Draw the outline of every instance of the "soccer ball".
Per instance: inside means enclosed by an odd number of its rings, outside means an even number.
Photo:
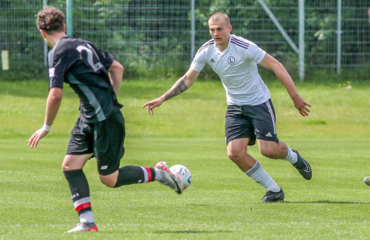
[[[370,177],[365,177],[363,181],[364,181],[365,184],[370,185]]]
[[[182,165],[175,165],[169,168],[169,170],[173,173],[180,177],[180,180],[181,178],[183,185],[183,187],[184,191],[188,186],[189,188],[190,182],[191,184],[192,175],[189,169],[186,167]]]

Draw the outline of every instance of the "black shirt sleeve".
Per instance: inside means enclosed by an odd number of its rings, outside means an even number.
[[[114,59],[113,55],[110,54],[102,50],[98,49],[97,48],[97,53],[101,62],[106,69],[110,69],[109,68],[112,64],[114,60]]]
[[[69,62],[64,52],[51,51],[49,54],[49,90],[55,87],[59,88],[63,88],[63,85],[65,74],[69,67],[71,63],[72,62]],[[54,49],[57,50],[59,49]]]

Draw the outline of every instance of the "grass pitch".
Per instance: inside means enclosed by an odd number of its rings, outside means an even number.
[[[90,184],[92,206],[99,229],[99,233],[66,234],[78,221],[61,168],[70,132],[78,116],[78,99],[66,85],[60,111],[49,135],[43,138],[36,149],[28,149],[27,139],[34,131],[42,126],[47,93],[47,82],[42,81],[18,82],[0,82],[0,217],[0,239],[210,239],[367,239],[370,233],[368,213],[370,209],[369,188],[361,181],[364,177],[370,175],[369,153],[370,129],[368,93],[370,89],[370,83],[352,83],[352,89],[348,90],[336,83],[297,83],[298,92],[312,105],[310,117],[303,118],[294,108],[284,88],[277,82],[268,82],[277,115],[278,137],[292,148],[296,148],[310,163],[313,170],[313,179],[305,181],[287,161],[265,159],[259,152],[257,147],[249,147],[248,151],[259,160],[263,167],[285,191],[285,203],[260,204],[264,189],[246,176],[227,158],[223,132],[224,116],[226,110],[225,93],[220,82],[198,82],[186,92],[157,108],[153,117],[140,107],[146,102],[160,95],[170,87],[174,81],[158,81],[135,81],[123,83],[119,98],[125,106],[122,110],[127,123],[126,153],[120,165],[154,166],[156,162],[165,160],[171,165],[180,163],[192,170],[193,182],[182,196],[157,183],[126,186],[118,189],[110,189],[99,183],[95,160],[89,161],[84,169]]]

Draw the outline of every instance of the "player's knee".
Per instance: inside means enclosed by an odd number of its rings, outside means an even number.
[[[64,162],[62,164],[62,170],[64,171],[66,171],[75,170],[70,167],[72,166],[70,166]]]
[[[237,150],[231,149],[229,150],[228,151],[228,158],[232,160],[236,160],[241,158],[242,156],[242,152]]]
[[[112,188],[116,185],[117,179],[115,179],[111,176],[107,175],[99,175],[100,177],[100,181],[106,186]]]

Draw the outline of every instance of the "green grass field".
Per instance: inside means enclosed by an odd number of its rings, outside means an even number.
[[[182,196],[157,183],[134,185],[113,189],[103,186],[98,179],[95,160],[89,161],[84,169],[90,184],[92,204],[99,231],[95,233],[66,234],[78,221],[61,168],[70,132],[79,114],[78,109],[79,99],[66,85],[62,105],[51,131],[40,143],[36,149],[30,149],[27,145],[27,140],[33,132],[42,126],[43,122],[48,83],[44,81],[10,82],[0,82],[0,239],[326,239],[369,239],[370,233],[370,188],[361,181],[370,174],[370,103],[369,99],[370,83],[351,82],[352,89],[348,90],[334,82],[316,83],[296,83],[299,93],[312,105],[310,117],[302,117],[295,109],[285,90],[277,80],[268,82],[277,115],[278,137],[292,148],[296,148],[310,163],[313,170],[313,178],[309,181],[304,180],[288,162],[264,158],[255,146],[248,149],[270,175],[285,190],[285,201],[281,203],[264,204],[260,202],[265,190],[246,176],[227,158],[224,136],[225,93],[220,81],[198,82],[185,93],[165,103],[151,116],[141,106],[146,102],[158,96],[171,87],[175,80],[164,80],[152,81],[138,80],[123,82],[119,97],[120,102],[125,105],[122,111],[126,119],[126,153],[120,165],[154,166],[156,162],[165,160],[171,165],[180,163],[187,166],[193,173],[193,182]]]

